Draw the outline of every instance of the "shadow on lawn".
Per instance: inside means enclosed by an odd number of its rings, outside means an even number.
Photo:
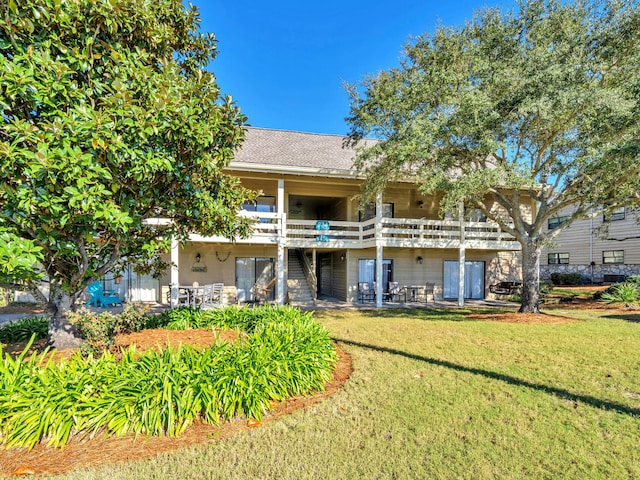
[[[623,320],[634,323],[640,323],[640,314],[635,313],[633,314],[620,314],[606,315],[601,318],[615,319],[618,320]]]
[[[471,313],[479,314],[486,313],[506,313],[504,312],[514,313],[513,309],[506,308],[486,307],[475,307],[471,308],[457,307],[449,307],[447,308],[417,308],[403,309],[361,310],[360,315],[372,318],[382,317],[387,318],[407,318],[431,321],[454,321],[459,322],[466,321],[468,322],[473,321],[477,322],[479,320],[472,318],[466,316]]]
[[[497,380],[510,384],[524,387],[550,394],[562,399],[585,404],[595,407],[633,416],[640,416],[640,409],[630,407],[617,403],[586,395],[572,393],[566,390],[559,388],[530,382],[516,377],[488,370],[464,366],[444,360],[440,360],[408,353],[398,350],[333,337],[333,340],[341,343],[402,356],[434,365],[447,368],[458,371],[483,376],[490,379]]]

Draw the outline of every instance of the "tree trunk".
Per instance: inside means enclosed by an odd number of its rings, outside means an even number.
[[[539,295],[540,259],[542,248],[537,243],[531,242],[523,243],[522,254],[522,266],[523,282],[521,300],[521,305],[518,311],[520,313],[540,313],[539,306]]]
[[[51,283],[50,290],[49,301],[47,305],[47,311],[49,318],[48,345],[60,350],[78,348],[82,342],[75,327],[69,322],[68,314],[72,309],[74,301],[72,296],[58,285]]]

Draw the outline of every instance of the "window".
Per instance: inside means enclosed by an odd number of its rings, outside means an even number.
[[[276,212],[276,197],[270,196],[258,196],[254,202],[248,203],[243,204],[242,210],[252,212],[263,212],[272,213]],[[275,221],[275,219],[271,219],[261,218],[260,221],[262,223],[271,223],[271,221]]]
[[[614,250],[610,251],[603,251],[603,264],[620,264],[624,263],[624,250]]]
[[[548,256],[548,263],[549,265],[556,264],[569,264],[569,253],[549,253]]]
[[[608,222],[606,221],[611,221],[624,220],[626,215],[626,211],[625,207],[621,207],[612,211],[611,213],[603,215],[603,221]]]
[[[570,216],[566,215],[568,216],[561,216],[548,219],[548,230],[552,230],[559,227],[563,224],[567,222],[569,220]]]
[[[365,206],[364,211],[359,211],[359,221],[362,222],[369,220],[375,217],[376,213],[376,207],[374,203],[370,203]],[[394,218],[394,203],[382,203],[382,216],[385,218]]]
[[[272,196],[261,196],[256,198],[254,202],[243,204],[242,209],[246,211],[255,212],[276,212],[276,198]]]

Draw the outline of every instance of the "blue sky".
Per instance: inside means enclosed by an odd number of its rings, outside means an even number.
[[[221,1],[191,0],[201,11],[203,30],[215,33],[219,41],[219,55],[209,68],[217,77],[223,93],[232,95],[253,126],[321,133],[346,134],[349,128],[344,119],[349,113],[349,99],[343,87],[344,82],[352,83],[360,81],[364,75],[397,66],[403,46],[413,36],[433,31],[437,24],[458,25],[472,18],[474,11],[480,7],[500,5],[509,9],[516,5],[515,0],[429,0],[405,1],[353,0],[313,2],[297,1]]]

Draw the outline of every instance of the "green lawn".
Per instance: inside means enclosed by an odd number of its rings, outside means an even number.
[[[625,320],[604,313],[568,312],[586,321],[559,325],[513,324],[466,320],[460,311],[388,310],[380,311],[328,311],[315,314],[353,358],[354,372],[343,390],[326,401],[232,438],[139,462],[70,473],[62,478],[105,479],[263,478],[267,479],[456,478],[544,478],[607,479],[640,478],[640,319],[632,316]]]

